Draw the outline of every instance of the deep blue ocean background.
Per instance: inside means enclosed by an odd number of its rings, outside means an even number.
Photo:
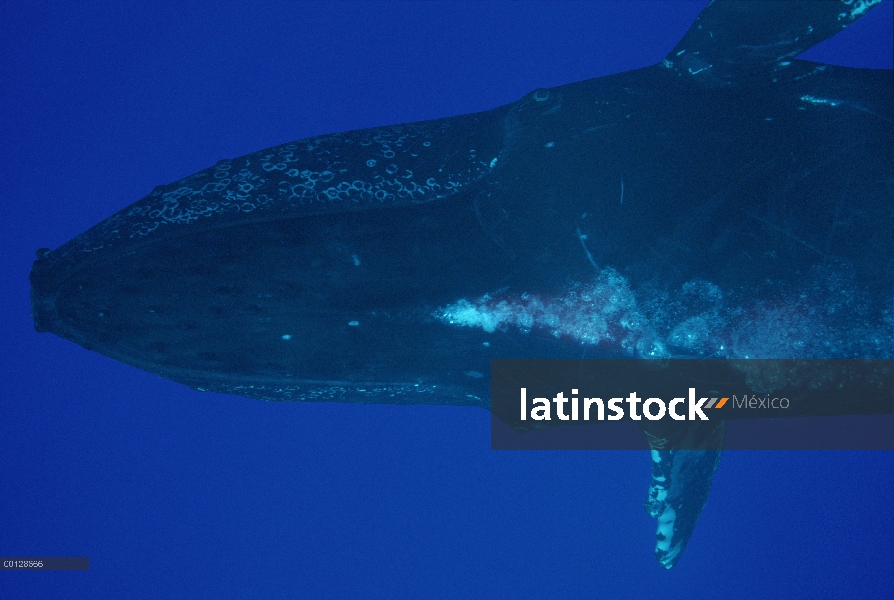
[[[90,556],[89,572],[0,572],[0,599],[53,598],[887,598],[894,596],[894,452],[726,452],[699,524],[678,566],[666,573],[652,556],[656,523],[644,511],[651,463],[646,452],[491,452],[489,414],[479,408],[277,403],[196,392],[96,354],[49,334],[36,334],[30,316],[28,275],[35,250],[59,245],[152,190],[230,157],[317,134],[462,114],[513,102],[527,92],[658,63],[679,40],[706,2],[77,2],[3,1],[0,7],[0,332],[0,555]],[[888,2],[803,57],[844,66],[892,68],[892,2]]]

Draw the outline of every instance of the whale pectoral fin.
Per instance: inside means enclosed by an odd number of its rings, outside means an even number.
[[[650,487],[645,506],[650,515],[658,521],[655,552],[656,558],[665,569],[671,569],[679,559],[691,536],[710,491],[713,477],[721,459],[725,427],[725,421],[680,423],[675,431],[650,432],[647,423],[643,427],[651,447],[652,471]]]

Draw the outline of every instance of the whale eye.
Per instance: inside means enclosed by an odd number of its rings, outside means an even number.
[[[547,100],[549,98],[550,94],[549,90],[545,89],[539,89],[532,92],[532,96],[535,101],[540,102]]]

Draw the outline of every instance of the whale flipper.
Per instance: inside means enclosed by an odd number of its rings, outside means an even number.
[[[672,432],[650,432],[647,424],[642,425],[650,444],[652,467],[650,485],[645,507],[650,516],[657,520],[655,557],[666,570],[672,568],[679,559],[694,530],[695,526],[708,497],[714,476],[721,460],[725,428],[725,420],[709,422],[685,423]]]

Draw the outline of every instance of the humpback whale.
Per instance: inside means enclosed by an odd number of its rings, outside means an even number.
[[[513,104],[470,115],[303,139],[220,163],[192,176],[162,187],[55,250],[40,250],[31,274],[34,326],[124,362],[201,390],[272,400],[462,404],[489,407],[488,362],[494,358],[665,357],[734,358],[890,358],[892,265],[892,74],[798,61],[795,56],[853,22],[874,4],[862,1],[757,3],[718,0],[711,4],[663,62],[653,67],[530,93]],[[678,560],[695,525],[720,457],[720,449],[675,453],[672,448],[655,451],[649,510],[659,521],[658,560],[669,569]],[[674,475],[673,485],[657,486],[654,478]]]

